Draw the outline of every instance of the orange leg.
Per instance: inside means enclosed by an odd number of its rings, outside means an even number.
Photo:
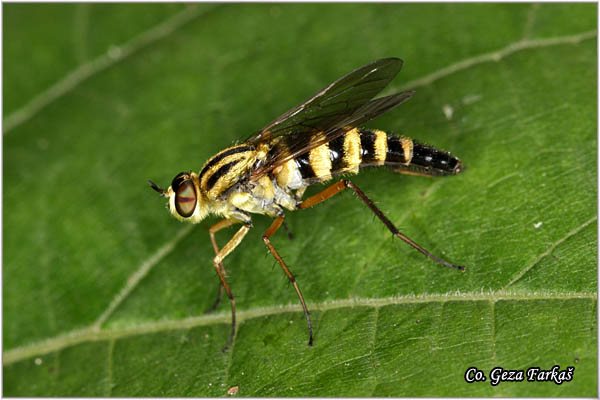
[[[216,256],[219,252],[219,248],[216,242],[215,233],[234,224],[242,222],[235,219],[225,219],[218,222],[212,226],[209,230],[210,237],[212,245]],[[217,297],[213,305],[206,313],[212,313],[220,305],[222,298],[223,290],[223,286],[219,281],[219,285]],[[226,272],[222,263],[220,263],[219,267],[223,276],[226,276]]]
[[[313,335],[311,319],[302,294],[294,276],[278,253],[272,245],[269,238],[284,224],[284,216],[278,216],[264,234],[263,236],[263,240],[271,253],[280,265],[290,281],[293,285],[296,291],[302,306],[305,317],[308,325],[309,337],[308,345],[312,347],[313,339]]]
[[[226,245],[222,249],[218,251],[213,261],[214,266],[220,280],[222,286],[230,299],[232,314],[232,324],[230,336],[228,342],[223,351],[226,351],[232,344],[236,329],[236,310],[234,297],[226,280],[222,263],[222,260],[236,248],[250,229],[250,225],[243,225],[234,235]],[[239,221],[237,221],[230,223],[226,223],[230,220],[225,220],[215,225],[221,224],[220,228],[230,225]]]
[[[391,231],[393,235],[401,239],[420,252],[438,263],[444,266],[464,271],[466,267],[456,265],[448,262],[437,257],[426,250],[398,230],[393,224],[358,187],[348,180],[342,180],[332,185],[307,199],[298,205],[299,210],[311,207],[326,200],[347,188],[351,188],[359,197],[384,224]]]

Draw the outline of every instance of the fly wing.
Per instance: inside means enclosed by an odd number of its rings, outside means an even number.
[[[308,100],[285,113],[248,140],[253,143],[265,141],[275,144],[265,162],[255,170],[251,177],[255,179],[288,160],[321,144],[332,140],[352,128],[386,111],[411,97],[413,92],[407,92],[372,100],[378,93],[392,81],[402,67],[402,60],[395,58],[385,58],[360,67],[339,79]],[[282,137],[279,141],[274,139]]]
[[[341,128],[345,130],[362,124],[373,118],[410,99],[416,91],[411,90],[392,95],[371,100],[358,109],[356,112],[347,118],[339,122],[333,127],[329,129],[335,131]],[[328,131],[325,135],[330,136],[333,135]],[[335,137],[331,137],[330,141],[336,138]]]
[[[255,179],[267,173],[283,163],[304,153],[315,147],[335,139],[355,127],[379,115],[411,98],[415,91],[404,92],[372,100],[361,107],[352,115],[340,121],[326,130],[312,133],[304,131],[298,132],[290,132],[283,141],[276,141],[270,151],[265,162],[253,171],[251,179]]]
[[[351,115],[359,108],[370,100],[392,81],[403,65],[403,61],[397,58],[384,58],[358,68],[337,80],[308,100],[288,111],[276,119],[247,141],[254,142],[264,139],[285,135],[293,131],[322,131],[339,121]]]

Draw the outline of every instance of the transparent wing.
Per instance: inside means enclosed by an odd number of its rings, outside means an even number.
[[[369,120],[410,98],[414,92],[410,91],[372,100],[378,93],[392,81],[402,67],[402,60],[395,58],[385,58],[360,67],[339,79],[305,102],[293,108],[272,122],[247,141],[255,143],[268,140],[273,146],[266,161],[253,172],[252,178],[255,179],[280,165],[288,160],[336,138],[348,130]]]
[[[295,131],[291,131],[284,137],[279,140],[276,140],[268,154],[266,161],[256,169],[252,174],[252,179],[255,179],[267,173],[283,163],[304,153],[315,147],[335,139],[351,129],[367,121],[409,99],[414,93],[414,91],[409,91],[373,100],[364,105],[353,114],[338,122],[324,131],[318,131],[311,133],[305,130]]]
[[[351,115],[359,108],[370,100],[389,84],[401,69],[403,61],[396,58],[388,58],[379,60],[358,68],[337,80],[308,100],[288,111],[276,119],[247,141],[254,142],[264,139],[285,135],[291,132],[300,130],[309,131],[322,131],[339,121]]]

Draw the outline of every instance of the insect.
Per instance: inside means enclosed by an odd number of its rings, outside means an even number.
[[[355,174],[362,168],[384,166],[400,173],[433,176],[455,175],[464,170],[461,161],[449,153],[404,137],[394,136],[380,130],[362,129],[360,125],[411,98],[415,91],[407,91],[383,97],[374,97],[393,80],[403,65],[403,61],[397,58],[384,58],[360,67],[342,77],[303,103],[291,109],[244,142],[225,149],[208,160],[199,172],[180,172],[166,190],[149,181],[152,188],[168,199],[168,208],[172,215],[182,221],[198,223],[210,214],[224,218],[208,229],[215,254],[213,264],[220,281],[218,296],[213,309],[219,305],[224,289],[231,302],[231,330],[226,349],[232,344],[236,328],[235,298],[227,281],[223,261],[239,244],[252,226],[251,214],[264,214],[276,218],[261,238],[280,266],[298,294],[308,326],[309,346],[313,344],[313,331],[309,312],[296,279],[271,242],[271,237],[284,223],[284,210],[294,211],[315,206],[347,188],[354,192],[394,235],[439,264],[462,271],[464,267],[450,263],[435,256],[401,233],[364,193],[351,181],[343,179],[307,199],[302,199],[308,185],[327,181],[337,176]],[[242,225],[225,246],[220,249],[215,239],[215,233],[234,224]]]

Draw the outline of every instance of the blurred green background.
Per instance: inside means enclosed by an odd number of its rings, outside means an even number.
[[[597,133],[596,4],[94,4],[3,4],[3,97],[3,380],[5,396],[225,396],[228,389],[238,385],[241,396],[597,396]],[[225,300],[215,315],[204,315],[216,296],[218,281],[211,264],[212,253],[207,230],[216,218],[192,227],[173,220],[145,181],[150,178],[165,187],[179,171],[198,170],[212,154],[241,140],[342,75],[375,59],[394,56],[406,61],[403,69],[386,93],[413,88],[418,91],[412,100],[367,125],[429,142],[460,157],[468,169],[462,175],[443,179],[403,176],[375,169],[352,178],[403,232],[434,253],[469,267],[464,274],[441,268],[396,239],[348,192],[314,208],[289,214],[287,221],[297,239],[290,241],[280,232],[272,240],[297,277],[314,319],[315,347],[308,348],[305,322],[294,291],[259,239],[271,221],[258,215],[252,231],[225,263],[242,319],[232,351],[220,353],[229,332],[229,304]],[[575,366],[573,380],[559,385],[549,382],[465,383],[464,372],[473,365],[488,374],[493,369],[549,368]],[[231,228],[217,235],[222,244],[235,232]]]

